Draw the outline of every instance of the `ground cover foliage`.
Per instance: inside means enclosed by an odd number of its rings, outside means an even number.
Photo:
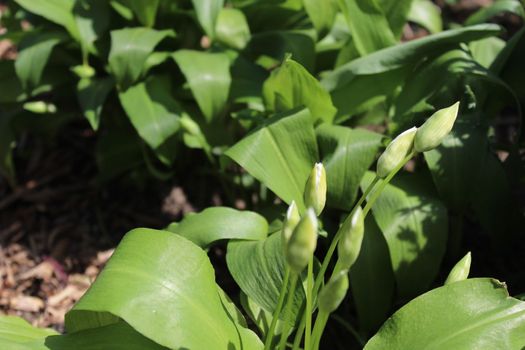
[[[29,135],[52,143],[73,125],[89,128],[96,143],[91,152],[98,168],[92,182],[101,187],[124,183],[131,188],[191,176],[204,168],[213,180],[208,184],[193,183],[196,191],[216,186],[224,198],[224,205],[203,209],[161,229],[137,228],[127,233],[92,286],[65,317],[65,333],[35,327],[14,316],[0,316],[0,346],[10,349],[319,349],[522,349],[525,345],[525,304],[521,301],[525,288],[520,251],[523,246],[523,145],[522,112],[525,99],[523,57],[525,51],[524,8],[520,1],[498,0],[458,18],[446,13],[461,2],[451,1],[443,8],[428,0],[283,0],[178,1],[156,0],[13,0],[2,12],[3,37],[17,48],[13,59],[0,59],[0,175],[14,189],[19,181],[20,141]],[[208,253],[218,246],[227,248],[222,264],[213,264]],[[238,288],[222,288],[215,276],[224,270]]]

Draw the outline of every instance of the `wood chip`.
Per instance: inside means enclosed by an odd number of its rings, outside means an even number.
[[[36,297],[28,296],[20,295],[22,296],[17,296],[10,300],[10,304],[11,308],[19,311],[32,312],[37,312],[44,308],[44,303],[41,299]]]

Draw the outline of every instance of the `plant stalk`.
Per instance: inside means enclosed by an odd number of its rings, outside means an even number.
[[[298,278],[298,274],[294,272],[291,272],[290,280],[290,289],[287,296],[286,300],[284,316],[283,321],[283,327],[279,344],[278,349],[281,350],[285,350],[286,346],[286,341],[288,337],[289,327],[290,320],[289,319],[295,293],[295,289],[297,282]]]
[[[313,341],[312,345],[311,350],[317,350],[319,349],[320,341],[329,317],[328,313],[319,311],[318,315],[314,326],[312,342]],[[309,349],[307,348],[305,347],[305,349]]]
[[[285,273],[282,284],[277,305],[272,317],[272,321],[268,332],[266,336],[265,345],[264,350],[270,350],[270,349],[278,320],[283,307],[287,288],[289,283],[290,277],[290,270],[289,266],[286,266]]]
[[[305,349],[310,349],[311,340],[312,320],[312,316],[313,294],[313,255],[308,262],[307,280],[306,301],[306,312],[305,317],[306,317],[305,340]]]

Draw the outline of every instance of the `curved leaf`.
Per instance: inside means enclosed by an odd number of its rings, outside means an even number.
[[[521,350],[525,345],[525,303],[510,297],[504,284],[494,279],[480,278],[466,280],[450,284],[433,290],[413,300],[398,311],[385,323],[378,333],[367,344],[364,350],[380,350],[387,349],[391,350],[486,349],[510,349]]]
[[[207,349],[219,348],[246,349],[258,349],[263,347],[260,341],[251,331],[234,322],[224,306],[215,283],[213,267],[204,251],[186,239],[170,232],[147,229],[137,229],[128,233],[123,239],[105,268],[88,291],[66,316],[66,327],[70,333],[117,323],[118,316],[143,335],[159,344],[170,348]]]
[[[432,34],[433,34],[443,31],[443,23],[441,15],[440,8],[430,0],[413,0],[408,17],[409,20],[425,28]]]
[[[47,349],[43,344],[46,337],[57,334],[54,330],[34,327],[22,318],[13,316],[0,316],[0,348],[4,349],[23,350],[34,350]]]
[[[235,49],[241,50],[245,47],[251,36],[250,29],[245,16],[242,11],[232,8],[222,8],[218,16],[216,32],[217,40]]]
[[[271,119],[226,151],[226,155],[242,166],[253,176],[263,183],[288,204],[294,199],[300,209],[304,210],[303,194],[305,185],[313,165],[318,159],[318,153],[315,135],[310,114],[307,109],[299,110],[295,109],[287,113],[280,114]]]
[[[348,211],[352,209],[362,178],[374,161],[378,150],[381,145],[382,136],[378,134],[361,129],[351,129],[346,127],[329,125],[323,124],[316,129],[317,140],[323,164],[326,170],[327,178],[327,205]]]
[[[198,20],[205,33],[213,39],[215,35],[215,29],[216,25],[217,17],[224,3],[224,0],[192,0],[193,6]]]
[[[140,0],[130,0],[130,4],[133,11],[138,19],[144,26],[149,27],[153,27],[156,18],[157,12],[159,6],[160,0],[150,0],[146,1]]]
[[[378,3],[381,7],[388,21],[390,28],[396,39],[399,39],[401,36],[412,6],[415,0],[379,0]]]
[[[313,0],[302,0],[306,11],[316,30],[321,38],[325,36],[329,32],[332,27],[334,23],[336,14],[338,9],[336,0],[327,0],[323,1]]]
[[[446,208],[428,189],[427,184],[422,182],[414,175],[400,174],[383,190],[372,208],[373,213],[377,223],[384,235],[389,248],[392,266],[395,274],[399,298],[409,298],[422,292],[428,287],[437,275],[446,247],[448,232],[448,218]],[[368,172],[363,181],[362,187],[364,188],[371,182],[374,176]]]
[[[261,240],[266,238],[268,230],[268,224],[265,218],[255,212],[247,211],[241,211],[225,207],[211,207],[197,214],[189,214],[179,223],[171,224],[167,230],[174,232],[188,239],[200,247],[205,248],[220,240],[229,239],[254,240]]]
[[[83,51],[86,56],[88,51],[96,54],[97,50],[95,46],[95,41],[105,34],[109,27],[110,15],[110,8],[107,0],[77,0],[73,9],[75,22],[79,32],[79,37]]]
[[[212,53],[188,50],[179,50],[173,54],[174,59],[184,75],[199,106],[207,121],[209,122],[216,117],[222,114],[228,99],[231,82],[230,67],[230,61],[227,55],[223,53]]]
[[[499,0],[493,2],[490,6],[484,7],[480,9],[468,17],[466,21],[465,20],[465,25],[472,25],[482,23],[487,21],[493,17],[504,12],[512,13],[522,18],[525,18],[525,12],[522,3],[518,0]]]

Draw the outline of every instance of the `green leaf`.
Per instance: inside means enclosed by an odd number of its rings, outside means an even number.
[[[401,36],[413,3],[416,0],[379,0],[378,3],[386,17],[388,21],[390,28],[396,39],[399,39]]]
[[[156,152],[160,159],[169,164],[173,159],[173,149],[166,150],[167,142],[173,137],[180,127],[180,119],[183,112],[176,100],[172,98],[170,80],[166,77],[151,76],[145,81],[139,83],[120,93],[119,97],[123,107],[129,117],[131,122],[141,137]]]
[[[317,140],[323,164],[326,170],[327,178],[327,205],[340,209],[348,211],[352,209],[362,178],[374,161],[378,150],[381,145],[382,136],[378,134],[361,129],[351,129],[346,127],[329,125],[323,124],[316,129]]]
[[[223,113],[228,99],[231,84],[230,65],[230,61],[227,55],[223,53],[212,53],[188,50],[178,50],[172,55],[184,75],[199,106],[207,121],[209,122]]]
[[[72,349],[79,350],[102,349],[123,350],[167,350],[168,348],[159,345],[139,333],[124,321],[118,321],[118,322],[104,326],[58,336],[51,336],[46,338],[45,345],[51,350],[68,350]]]
[[[229,149],[224,153],[244,168],[253,176],[263,183],[288,204],[295,200],[300,210],[304,210],[303,193],[306,182],[314,163],[318,161],[318,155],[317,144],[310,114],[307,109],[299,110],[295,109],[287,113],[280,114],[269,120]]]
[[[320,85],[319,81],[309,74],[307,70],[298,63],[287,57],[279,68],[275,69],[263,85],[263,96],[267,109],[272,112],[284,112],[294,108],[304,106],[308,107],[315,122],[323,122],[332,123],[336,110],[327,91]]]
[[[352,34],[353,41],[360,55],[364,56],[374,52],[396,44],[396,40],[383,11],[376,0],[339,0],[340,6],[349,26],[350,31]]]
[[[332,27],[334,23],[337,12],[337,4],[335,0],[327,0],[323,1],[313,0],[302,0],[305,9],[317,32],[320,38],[324,37],[328,33]]]
[[[255,302],[243,292],[241,291],[240,297],[240,301],[243,308],[246,313],[249,317],[255,324],[263,336],[266,336],[269,330],[272,320],[273,320],[272,313],[267,311]],[[284,322],[278,319],[274,334],[276,336],[282,333],[282,329]]]
[[[60,25],[67,29],[67,30],[75,39],[79,39],[79,34],[73,14],[73,10],[76,0],[15,0],[21,7],[30,12],[43,17],[50,21]]]
[[[127,28],[111,31],[111,48],[108,60],[110,69],[116,80],[119,87],[124,91],[139,78],[143,70],[144,65],[148,57],[152,52],[156,45],[166,37],[174,34],[171,30],[158,31],[148,28],[137,27],[133,28]]]
[[[34,327],[22,318],[13,316],[0,316],[0,348],[4,349],[23,350],[31,350],[48,349],[43,345],[46,337],[57,334],[54,330]]]
[[[41,34],[36,34],[25,37],[20,46],[20,51],[15,62],[15,69],[24,89],[27,91],[31,91],[41,83],[43,71],[48,62],[54,47],[62,41],[64,37],[59,33],[48,32]]]
[[[189,214],[179,223],[170,225],[169,230],[182,236],[188,239],[200,247],[205,248],[220,240],[229,239],[252,240],[261,240],[266,238],[268,230],[268,224],[265,218],[255,212],[247,211],[241,211],[225,207],[211,207],[197,214]]]
[[[367,101],[367,96],[378,95],[378,90],[385,94],[390,92],[406,78],[415,64],[424,59],[427,55],[439,53],[461,42],[469,42],[498,34],[500,30],[499,26],[488,24],[480,25],[446,31],[384,49],[352,61],[336,69],[324,77],[322,81],[323,86],[331,93],[333,102],[340,114],[345,114],[356,110],[355,104],[349,100],[353,94],[360,94],[360,101]],[[365,95],[359,91],[366,89],[371,93]],[[389,88],[383,88],[381,84],[387,84]]]
[[[102,111],[105,100],[106,101],[108,94],[114,89],[114,80],[109,77],[104,78],[86,79],[80,79],[77,88],[77,95],[79,103],[85,116],[94,130],[98,129],[100,122],[100,115]]]
[[[110,8],[107,0],[77,0],[73,9],[75,22],[78,29],[80,41],[85,55],[89,52],[96,54],[97,50],[94,44],[96,40],[97,40],[105,34],[109,26],[110,16]]]
[[[441,11],[439,7],[430,0],[414,0],[411,7],[408,15],[408,19],[413,22],[427,29],[431,34],[435,34],[441,32],[443,29],[443,23],[441,15]]]
[[[216,31],[217,41],[235,49],[240,50],[244,48],[250,39],[251,34],[250,29],[245,16],[242,11],[232,8],[222,8],[217,19]]]
[[[465,20],[465,25],[473,25],[486,22],[496,15],[506,12],[512,13],[522,18],[525,18],[525,12],[522,3],[518,0],[499,0],[493,2],[490,6],[484,7],[480,9],[468,17],[466,21]]]
[[[198,21],[206,34],[213,39],[215,36],[215,31],[217,19],[218,15],[224,4],[224,0],[192,0],[193,5]]]
[[[276,308],[285,272],[285,262],[280,231],[279,231],[260,241],[231,241],[228,245],[226,258],[229,271],[243,292],[257,304],[268,312],[272,313]],[[292,319],[295,320],[299,317],[299,310],[305,297],[304,289],[299,287],[295,291],[294,299],[292,309]]]
[[[161,345],[174,349],[184,348],[193,349],[235,348],[262,349],[262,344],[254,333],[234,321],[223,304],[214,280],[214,270],[206,254],[203,250],[184,238],[170,232],[145,229],[137,229],[128,233],[123,239],[105,268],[91,287],[76,305],[66,316],[66,328],[70,333],[117,323],[118,317],[125,321],[141,334]]]
[[[435,278],[439,270],[442,258],[445,252],[448,233],[448,217],[446,208],[428,189],[427,184],[419,180],[416,175],[401,174],[396,177],[382,192],[373,206],[372,210],[377,223],[384,235],[389,248],[392,265],[396,279],[398,294],[400,298],[410,298],[426,290]],[[371,173],[367,173],[361,186],[365,189],[375,176]]]
[[[140,0],[129,0],[132,9],[138,19],[144,26],[148,27],[152,27],[154,26],[158,8],[159,6],[160,0],[146,0],[148,1]]]
[[[509,297],[505,284],[493,279],[481,278],[477,279],[469,279],[435,289],[413,300],[398,311],[386,322],[377,334],[365,345],[365,350],[419,350],[442,349],[522,349],[525,344],[525,304],[517,299]]]
[[[481,40],[475,41],[470,43],[469,47],[471,51],[472,57],[481,65],[486,68],[489,68],[495,60],[496,58],[505,46],[505,41],[499,38],[495,37],[490,37]]]

